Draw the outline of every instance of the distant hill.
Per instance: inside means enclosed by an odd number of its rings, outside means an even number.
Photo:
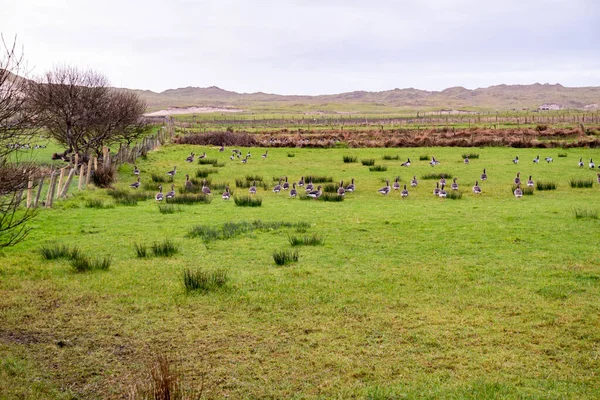
[[[378,92],[356,91],[337,94],[312,96],[296,95],[283,95],[263,93],[239,93],[222,89],[214,86],[205,88],[193,87],[171,89],[158,93],[150,91],[135,90],[148,104],[149,110],[165,109],[171,107],[202,107],[239,108],[253,110],[274,110],[339,111],[386,110],[390,111],[395,108],[412,109],[475,109],[504,110],[528,108],[536,109],[543,104],[557,104],[564,108],[593,108],[600,104],[600,87],[583,87],[575,88],[565,87],[559,84],[536,84],[529,85],[500,85],[470,90],[463,87],[454,87],[439,91],[428,91],[411,88],[405,89],[396,89]]]

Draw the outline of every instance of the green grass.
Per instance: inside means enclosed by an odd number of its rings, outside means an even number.
[[[280,250],[273,252],[273,259],[276,265],[280,266],[296,262],[298,262],[299,258],[299,254],[298,250]]]
[[[536,183],[536,189],[540,191],[556,190],[557,188],[557,183],[552,181],[544,181],[538,180]]]
[[[44,260],[54,260],[63,258],[68,259],[72,259],[77,257],[81,253],[77,247],[72,248],[66,245],[62,244],[47,244],[42,246],[37,250]]]
[[[439,180],[443,178],[448,180],[453,178],[454,177],[452,174],[445,172],[441,172],[443,173],[426,173],[422,175],[421,174],[421,179],[426,180]]]
[[[218,173],[218,169],[214,168],[206,168],[204,169],[200,169],[196,170],[195,176],[198,178],[206,178],[211,174],[213,174]]]
[[[479,159],[479,154],[477,153],[465,153],[460,156],[464,159],[468,158],[471,159]]]
[[[179,252],[179,246],[170,239],[167,239],[161,242],[155,242],[151,245],[150,249],[151,249],[153,255],[159,257],[171,257]]]
[[[364,166],[374,166],[375,164],[375,159],[363,159],[362,161],[361,159],[361,164]]]
[[[79,254],[70,260],[70,264],[73,270],[79,273],[92,271],[97,270],[108,270],[112,262],[112,257],[108,256],[103,257],[94,259],[88,256],[81,254]]]
[[[211,271],[204,271],[200,269],[193,270],[191,269],[185,269],[183,273],[183,280],[184,286],[187,292],[198,291],[207,292],[216,290],[224,287],[229,280],[229,277],[227,271],[223,269],[219,269]]]
[[[571,188],[592,188],[594,184],[594,180],[592,179],[572,179],[568,181]]]
[[[393,155],[383,155],[382,158],[384,160],[399,160],[399,155],[391,156]]]
[[[234,202],[236,206],[245,207],[260,207],[262,204],[262,198],[258,197],[244,196],[233,196]]]
[[[518,149],[522,162],[514,166],[515,149],[497,147],[471,148],[334,149],[270,148],[268,160],[254,159],[267,149],[252,148],[253,158],[246,164],[228,161],[229,152],[218,153],[218,146],[164,146],[137,162],[141,171],[167,171],[178,165],[174,183],[179,197],[187,174],[193,177],[198,165],[181,163],[193,150],[227,164],[218,171],[219,182],[234,182],[249,175],[263,177],[288,176],[290,184],[307,175],[331,177],[333,182],[356,180],[356,192],[347,193],[343,202],[303,201],[260,189],[262,207],[238,207],[217,197],[209,204],[188,204],[175,214],[160,214],[156,201],[139,201],[136,207],[86,208],[88,198],[114,202],[105,189],[90,188],[56,201],[52,209],[40,208],[26,241],[2,250],[0,262],[0,397],[53,399],[90,398],[128,398],[132,383],[149,372],[147,366],[156,354],[166,352],[175,359],[195,390],[203,384],[206,398],[391,399],[395,398],[470,399],[489,398],[580,399],[599,398],[600,254],[598,243],[598,189],[572,189],[568,181],[595,179],[596,171],[577,167],[573,160],[599,158],[597,148],[560,148],[569,156],[547,164],[531,165],[540,149]],[[405,181],[440,171],[457,178],[463,192],[459,202],[432,196],[435,180],[422,180],[404,202],[396,190],[385,197],[378,194],[382,179],[402,175]],[[64,244],[92,257],[109,255],[113,258],[107,273],[74,273],[67,256],[44,261],[37,249],[48,243]],[[208,272],[226,269],[229,279],[223,289],[187,291],[182,280],[185,269]],[[274,263],[273,250],[295,250],[288,238],[315,235],[326,239],[321,246],[302,246],[299,261],[280,268]],[[510,190],[517,171],[543,182],[555,182],[558,187],[516,200]],[[383,154],[396,154],[413,161],[408,169],[390,160],[386,174],[374,174],[358,163],[342,163],[343,156],[380,160]],[[180,248],[174,257],[155,257],[150,246],[168,238]],[[131,166],[124,166],[113,188],[130,192]],[[460,155],[474,151],[480,155],[478,168],[460,162]],[[477,197],[470,190],[485,167],[490,179],[480,183],[483,193]],[[444,164],[433,169],[420,154],[432,154]],[[138,257],[134,244],[145,246],[146,257]]]
[[[294,236],[288,236],[288,240],[291,246],[315,246],[324,244],[324,240],[320,235],[314,234],[310,236],[308,235],[298,236],[292,235]]]
[[[343,162],[346,163],[353,163],[357,162],[358,158],[355,156],[350,156],[344,155],[343,158]]]
[[[369,167],[369,171],[374,172],[380,172],[387,171],[387,166],[377,165],[378,166],[373,166]]]

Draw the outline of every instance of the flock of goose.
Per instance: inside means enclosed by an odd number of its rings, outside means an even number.
[[[316,199],[322,196],[323,191],[321,184],[315,188],[311,177],[306,183],[303,175],[298,182],[293,182],[290,188],[287,175],[283,178],[280,178],[278,184],[273,187],[272,192],[277,193],[289,190],[289,196],[293,198],[297,197],[299,188],[304,188],[306,196]],[[393,191],[399,190],[402,198],[409,197],[409,192],[405,183],[402,189],[398,176],[390,187],[390,181],[386,179],[386,185],[378,190],[381,195],[387,195]],[[436,184],[432,195],[442,198],[447,197],[446,180],[443,176]],[[159,191],[155,196],[156,202],[161,200],[175,198],[175,185],[171,184],[171,190],[164,194],[162,185],[158,186]],[[341,180],[337,192],[337,196],[344,196],[348,192],[354,192],[357,188],[353,177],[351,183],[345,186]],[[517,186],[513,192],[515,197],[519,198],[523,196],[521,173],[517,172],[513,182]],[[242,151],[233,148],[230,160],[240,159],[245,165],[251,157],[250,149],[246,155],[242,160]],[[135,165],[133,172],[138,177],[137,181],[129,185],[132,189],[140,188],[140,171]],[[478,179],[472,189],[473,193],[477,195],[483,193]],[[202,187],[202,193],[206,195],[212,195],[205,178]],[[459,190],[458,178],[453,178],[450,188],[454,192]],[[221,196],[225,200],[229,200],[231,196],[228,185]],[[188,174],[186,174],[185,188],[190,190],[193,186]],[[253,195],[257,193],[256,180],[249,188],[249,194]],[[485,167],[480,176],[480,181],[486,181],[488,177]],[[184,161],[191,163],[196,159],[193,151]],[[529,187],[534,187],[534,182],[530,174],[525,184]],[[177,166],[165,174],[173,178],[177,172]],[[439,165],[440,161],[433,157],[429,163],[432,167]],[[410,187],[417,187],[418,181],[415,175],[410,182]],[[409,157],[406,162],[401,163],[401,167],[408,167],[412,164]],[[595,164],[591,158],[588,164],[589,169],[595,169]],[[577,166],[583,169],[584,163],[581,157]],[[268,157],[268,150],[260,157],[264,160]],[[553,162],[553,157],[546,157],[545,161],[549,163]],[[511,161],[515,164],[519,163],[518,155]],[[533,163],[537,164],[541,160],[538,154]],[[208,157],[205,152],[197,158],[202,159]],[[463,159],[465,164],[470,164],[469,157]],[[600,185],[600,173],[597,173],[597,181]],[[220,146],[219,152],[224,152],[224,146]]]

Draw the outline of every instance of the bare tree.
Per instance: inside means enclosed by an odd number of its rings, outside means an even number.
[[[26,100],[24,88],[26,82],[23,76],[25,75],[23,57],[17,51],[15,39],[11,45],[7,45],[2,35],[0,49],[0,249],[18,243],[27,236],[29,229],[26,224],[36,213],[32,210],[19,210],[21,195],[26,188],[29,180],[36,174],[37,168],[31,164],[18,163],[14,153],[28,142],[32,134],[32,113],[26,106]]]
[[[28,85],[27,93],[32,107],[36,112],[40,122],[48,131],[51,136],[74,152],[89,155],[94,152],[100,155],[102,146],[126,140],[132,134],[138,132],[140,121],[146,106],[135,93],[122,92],[110,87],[106,77],[94,71],[83,71],[74,67],[65,66],[56,68]]]

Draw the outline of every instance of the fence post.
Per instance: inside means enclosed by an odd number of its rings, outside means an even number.
[[[30,177],[28,182],[27,191],[27,195],[26,208],[31,208],[32,200],[32,199],[33,179]]]
[[[62,181],[63,181],[64,173],[65,168],[64,167],[60,169],[60,174],[58,182],[58,190],[56,194],[58,195],[60,193],[61,189]],[[53,194],[54,196],[54,193]]]
[[[49,187],[46,198],[46,208],[51,208],[52,206],[53,199],[56,183],[56,172],[53,171],[52,175],[51,175]]]
[[[82,185],[83,180],[84,182],[85,176],[84,167],[83,162],[80,167],[79,177],[78,184],[78,190],[81,191]]]
[[[42,189],[45,177],[43,175],[40,179],[40,180],[35,200],[33,204],[33,208],[37,208],[38,206],[39,200],[41,196]]]
[[[75,167],[71,169],[69,173],[66,181],[62,189],[63,190],[59,192],[59,197],[61,198],[65,198],[66,196],[73,177],[75,173],[76,169],[76,167]]]

